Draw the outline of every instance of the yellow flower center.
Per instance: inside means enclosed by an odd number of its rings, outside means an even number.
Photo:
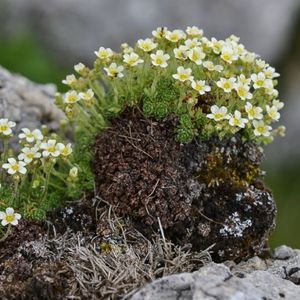
[[[155,61],[155,63],[159,65],[163,63],[163,59],[161,57],[157,57]]]
[[[61,152],[62,155],[67,156],[69,155],[69,152],[68,148],[64,148]]]
[[[221,113],[216,113],[215,115],[215,119],[217,119],[218,120],[223,118],[223,114]]]
[[[248,112],[250,116],[254,117],[255,116],[255,112],[254,108],[251,108],[251,110],[250,108]]]
[[[179,78],[182,80],[184,80],[188,79],[189,75],[184,73],[183,74],[179,74]]]
[[[238,92],[239,96],[244,97],[248,96],[247,95],[247,93],[246,89],[242,88],[244,87],[239,87],[241,88],[238,88]]]
[[[26,136],[27,138],[31,138],[34,137],[32,133],[27,133]]]
[[[241,124],[241,123],[240,119],[234,118],[234,125],[236,125],[237,126]]]
[[[100,52],[99,55],[101,59],[104,59],[108,58],[108,52],[104,51],[102,52]]]
[[[53,153],[57,150],[56,149],[55,146],[52,146],[48,148],[48,152]]]
[[[14,221],[15,220],[15,216],[13,215],[6,215],[6,217],[5,218],[8,223],[10,223]]]
[[[257,129],[258,132],[262,134],[263,133],[265,132],[265,126],[258,126]]]
[[[176,34],[171,34],[170,36],[170,40],[174,42],[177,42],[179,40],[179,36]]]
[[[263,80],[259,80],[255,83],[259,86],[263,86],[264,85],[264,81]]]
[[[193,50],[192,59],[194,61],[195,61],[199,60],[200,56],[198,52],[194,51]]]
[[[231,55],[228,53],[224,53],[222,56],[224,60],[230,60],[231,59]]]
[[[129,58],[128,60],[128,64],[131,65],[135,64],[137,60],[137,58]]]
[[[75,103],[77,100],[77,96],[75,95],[70,95],[68,99],[70,101],[68,102]]]
[[[11,165],[12,170],[17,171],[19,170],[19,165],[17,164],[13,164],[15,165]]]
[[[230,89],[231,87],[231,86],[230,82],[225,82],[224,85],[225,90],[226,89]]]
[[[2,124],[1,126],[0,124],[0,131],[2,131],[3,132],[8,130],[9,128],[10,127],[6,124]]]
[[[199,84],[196,85],[196,90],[199,91],[203,91],[203,86]]]
[[[34,158],[34,154],[32,153],[27,153],[27,157],[30,159]]]
[[[146,51],[150,51],[151,49],[151,45],[149,44],[145,44],[141,47]]]

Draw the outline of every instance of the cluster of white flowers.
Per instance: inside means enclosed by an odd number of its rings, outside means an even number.
[[[197,99],[212,94],[216,102],[211,104],[211,113],[207,113],[207,118],[216,122],[223,121],[217,126],[222,127],[225,120],[231,127],[240,128],[252,128],[252,133],[257,137],[267,137],[271,135],[272,131],[271,123],[279,120],[280,116],[279,110],[283,107],[283,103],[277,100],[278,92],[276,88],[278,73],[255,53],[247,51],[244,45],[239,42],[239,38],[233,35],[224,40],[218,40],[214,37],[210,39],[203,36],[203,30],[195,26],[180,30],[170,30],[166,27],[160,27],[152,32],[152,38],[139,39],[134,47],[130,47],[127,43],[122,44],[122,53],[116,53],[112,49],[101,47],[96,51],[97,61],[104,71],[108,78],[124,80],[126,72],[130,72],[137,68],[146,70],[145,65],[159,73],[170,72],[172,77],[178,84],[187,89],[187,95],[193,91],[195,100],[190,103],[197,103]],[[90,89],[84,92],[78,92],[73,89],[65,94],[64,101],[68,106],[83,100],[87,101],[94,97],[94,92]],[[63,82],[72,88],[77,79],[72,73]],[[79,75],[87,68],[81,63],[73,67]],[[236,99],[238,105],[229,105],[230,99]]]
[[[245,125],[248,123],[253,126],[253,132],[255,136],[262,136],[266,137],[270,136],[271,129],[273,128],[263,121],[264,118],[269,118],[273,121],[278,121],[280,117],[279,110],[283,107],[283,103],[278,101],[279,100],[274,100],[271,107],[268,105],[266,105],[265,110],[265,117],[263,114],[264,110],[260,107],[254,106],[249,102],[246,103],[244,107],[245,114],[244,118],[241,111],[236,110],[232,113],[228,113],[228,109],[224,106],[219,107],[216,105],[211,106],[211,113],[207,115],[208,118],[213,120],[217,122],[224,120],[229,120],[229,125],[236,127],[245,128]]]
[[[27,173],[27,167],[34,162],[39,159],[56,158],[60,156],[63,157],[68,157],[72,152],[72,148],[70,143],[66,145],[62,143],[59,143],[55,140],[46,138],[39,129],[31,130],[27,128],[22,128],[21,132],[18,136],[20,141],[20,143],[23,147],[20,152],[17,158],[12,157],[8,158],[7,162],[2,165],[2,168],[7,170],[7,173],[11,175],[23,175]],[[12,135],[11,127],[15,126],[15,123],[11,122],[6,119],[0,119],[0,124],[3,124],[3,135]]]
[[[94,93],[92,89],[89,89],[84,92],[77,93],[75,90],[72,90],[66,93],[64,99],[64,103],[70,105],[74,104],[80,101],[80,100],[89,101],[94,97]]]

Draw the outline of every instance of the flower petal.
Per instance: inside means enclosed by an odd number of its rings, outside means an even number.
[[[2,226],[4,226],[8,225],[8,223],[4,218],[1,222]]]
[[[14,213],[14,209],[10,207],[6,208],[6,214],[9,215],[13,215]]]

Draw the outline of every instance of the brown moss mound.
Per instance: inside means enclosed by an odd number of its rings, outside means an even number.
[[[150,238],[153,232],[157,232],[160,221],[167,237],[179,245],[192,244],[193,250],[202,250],[214,244],[214,258],[219,261],[229,259],[239,260],[255,255],[262,255],[267,251],[266,246],[269,235],[273,228],[276,209],[274,202],[270,194],[259,180],[261,173],[259,167],[262,155],[255,143],[244,143],[239,136],[222,141],[215,139],[204,141],[195,140],[189,144],[181,145],[174,138],[176,119],[172,117],[162,122],[146,119],[137,109],[131,110],[127,109],[119,118],[113,120],[110,128],[98,135],[95,145],[95,157],[94,166],[97,195],[113,206],[118,215],[131,218],[137,228]]]

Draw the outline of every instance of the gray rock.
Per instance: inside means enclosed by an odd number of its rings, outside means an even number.
[[[210,263],[193,273],[185,273],[173,275],[160,279],[149,284],[141,289],[132,296],[131,300],[161,299],[166,300],[255,300],[269,299],[276,300],[278,299],[295,300],[300,300],[300,250],[294,250],[285,246],[281,246],[275,250],[273,258],[265,260],[255,257],[247,261],[236,264],[232,262],[227,262],[222,264]]]
[[[273,258],[280,260],[284,260],[297,256],[298,252],[298,250],[295,250],[285,245],[282,245],[274,250]]]
[[[149,36],[152,30],[158,26],[167,26],[171,28],[184,28],[188,25],[197,25],[205,30],[208,36],[214,36],[221,38],[233,33],[240,36],[247,47],[260,54],[266,59],[277,60],[286,48],[295,12],[299,6],[299,0],[276,1],[272,0],[216,0],[212,1],[204,0],[167,0],[163,1],[157,0],[150,1],[146,0],[105,0],[101,1],[95,0],[85,1],[83,5],[81,0],[49,0],[45,1],[35,0],[2,0],[2,18],[1,28],[11,34],[22,31],[26,28],[33,31],[36,37],[40,39],[48,49],[59,58],[63,58],[63,62],[68,61],[75,64],[79,59],[84,61],[89,60],[93,57],[93,51],[101,45],[115,48],[125,41],[132,42],[139,38]]]
[[[56,130],[59,125],[59,121],[63,116],[62,112],[54,105],[54,95],[56,91],[56,87],[52,84],[44,85],[36,84],[21,76],[12,74],[4,68],[0,67],[0,118],[6,118],[17,123],[16,130],[18,132],[22,128],[26,127],[30,129],[38,128],[42,125],[48,125],[50,129]]]

